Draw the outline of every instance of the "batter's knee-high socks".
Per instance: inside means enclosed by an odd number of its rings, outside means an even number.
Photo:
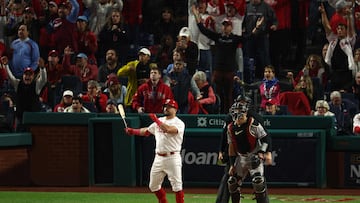
[[[159,201],[159,203],[168,203],[167,199],[166,198],[166,193],[164,189],[162,187],[161,189],[155,192],[155,194]]]
[[[176,192],[176,203],[184,203],[184,194],[183,190]]]

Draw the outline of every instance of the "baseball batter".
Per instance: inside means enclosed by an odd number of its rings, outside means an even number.
[[[233,120],[227,127],[227,132],[229,147],[229,158],[230,164],[228,185],[231,198],[233,203],[240,203],[240,191],[243,180],[250,174],[255,196],[257,203],[268,203],[269,199],[267,193],[267,188],[264,175],[264,162],[271,163],[271,145],[270,138],[267,134],[262,125],[258,122],[248,113],[249,107],[249,103],[245,102],[235,102],[229,110]]]
[[[127,134],[131,135],[146,136],[153,134],[156,140],[155,155],[154,161],[151,167],[149,189],[154,192],[160,203],[167,203],[166,194],[165,190],[162,188],[162,184],[165,177],[167,175],[172,188],[176,195],[176,203],[184,203],[184,196],[182,178],[182,162],[180,153],[182,145],[185,126],[184,122],[179,119],[176,115],[178,105],[175,100],[167,99],[165,102],[163,110],[165,116],[159,118],[154,114],[149,114],[150,118],[155,122],[148,127],[138,129],[128,128],[125,129]]]
[[[360,113],[359,113],[355,115],[353,119],[353,133],[356,135],[360,135]]]

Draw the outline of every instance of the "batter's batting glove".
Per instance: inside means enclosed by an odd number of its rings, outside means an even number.
[[[360,134],[360,126],[355,126],[354,131],[355,134]]]
[[[150,113],[149,116],[151,119],[152,120],[159,126],[163,123],[158,119],[156,115],[152,113]]]
[[[127,135],[140,135],[140,129],[129,128],[125,128],[125,131]]]

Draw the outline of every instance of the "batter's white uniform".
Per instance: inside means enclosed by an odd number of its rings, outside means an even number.
[[[355,127],[358,126],[360,127],[360,113],[359,113],[355,115],[353,119],[353,131],[355,134]]]
[[[177,134],[172,134],[164,133],[155,122],[150,125],[147,130],[155,136],[156,144],[154,161],[151,168],[149,188],[153,192],[160,190],[163,181],[165,176],[167,175],[172,187],[173,192],[182,191],[182,162],[180,153],[182,145],[185,126],[184,122],[177,117],[170,119],[166,119],[166,117],[160,117],[159,120],[163,123],[170,126],[175,126],[177,129]]]

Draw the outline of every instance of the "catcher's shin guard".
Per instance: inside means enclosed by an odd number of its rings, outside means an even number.
[[[159,201],[159,203],[168,203],[167,199],[166,198],[166,193],[164,189],[162,187],[161,189],[155,192],[155,194]]]
[[[265,179],[264,177],[259,175],[255,175],[255,176],[252,180],[253,189],[254,189],[255,198],[257,202],[258,203],[269,203],[269,199],[267,193],[267,189]]]
[[[234,176],[230,176],[228,180],[228,185],[229,193],[232,194],[230,193],[235,193],[239,191],[240,187],[239,189],[240,185],[238,183],[238,179]]]
[[[175,193],[176,197],[176,203],[184,203],[184,193],[182,189],[181,191],[179,191]]]
[[[232,203],[240,203],[240,197],[241,199],[240,190],[240,186],[238,182],[238,179],[234,176],[230,176],[228,180],[228,184],[229,192],[231,197]]]

